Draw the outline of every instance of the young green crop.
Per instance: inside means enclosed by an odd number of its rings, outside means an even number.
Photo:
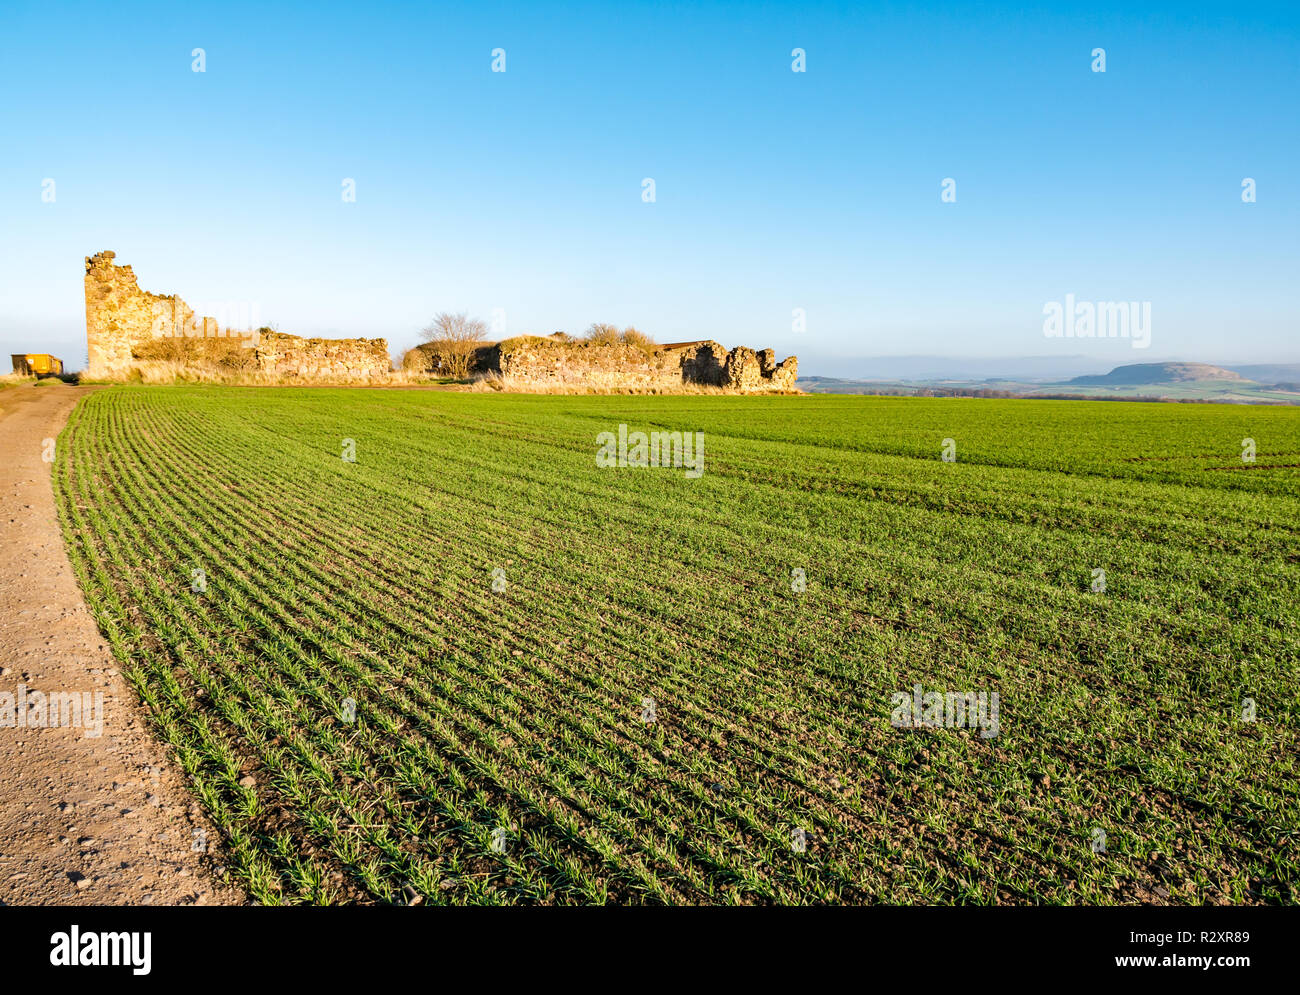
[[[1300,412],[1288,408],[851,397],[569,397],[374,390],[115,387],[90,396],[74,412],[58,450],[54,481],[73,565],[107,639],[222,836],[228,860],[254,899],[267,903],[410,902],[442,903],[1294,902],[1297,871],[1297,662],[1300,658]],[[705,471],[597,467],[595,436],[619,428],[704,433]],[[894,726],[891,697],[922,689],[999,693],[998,733]]]

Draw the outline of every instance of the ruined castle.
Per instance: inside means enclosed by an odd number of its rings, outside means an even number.
[[[215,318],[199,316],[177,295],[160,295],[141,290],[131,266],[116,266],[112,250],[85,258],[86,325],[90,378],[168,380],[199,365],[216,378],[261,383],[373,383],[394,379],[386,339],[308,339],[263,329],[222,329]],[[726,348],[711,339],[665,345],[573,341],[566,335],[524,336],[497,343],[484,343],[474,351],[473,373],[492,378],[505,389],[575,391],[641,391],[670,392],[706,386],[739,393],[796,391],[797,357],[778,362],[772,349]],[[438,375],[436,351],[428,344],[408,351],[403,366],[407,375]]]

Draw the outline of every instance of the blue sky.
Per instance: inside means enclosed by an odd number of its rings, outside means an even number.
[[[395,348],[410,344],[437,310],[504,311],[507,334],[579,331],[595,320],[635,325],[664,341],[704,337],[801,355],[805,372],[834,375],[837,356],[1095,356],[1101,365],[1169,358],[1215,361],[1300,361],[1299,11],[1295,5],[1089,5],[715,4],[195,4],[7,4],[0,14],[0,335],[9,351],[51,349],[79,368],[84,359],[83,256],[111,247],[150,290],[249,308],[287,333],[386,337]],[[1126,340],[1045,339],[1043,305],[1069,294],[1082,301],[1151,301],[1151,348],[1135,351]],[[1257,181],[1257,203],[1241,202],[1242,178]],[[956,180],[956,203],[941,203],[941,181]],[[506,49],[506,73],[490,71],[494,48]],[[807,72],[791,72],[793,48],[805,49]],[[342,179],[356,180],[356,203],[342,202]],[[1106,49],[1106,73],[1091,71],[1095,47]],[[191,71],[194,47],[206,50],[206,72]],[[642,201],[644,177],[655,179],[655,203]],[[806,331],[792,329],[792,309],[805,309]],[[55,202],[41,201],[44,179],[55,179]]]

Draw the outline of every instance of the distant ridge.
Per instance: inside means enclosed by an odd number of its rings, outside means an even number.
[[[1038,378],[979,375],[973,371],[962,377],[935,377],[927,379],[884,378],[856,379],[843,375],[838,377],[802,376],[797,385],[807,393],[900,396],[1121,400],[1196,403],[1261,404],[1300,405],[1300,364],[1221,365],[1179,360],[1168,360],[1114,367],[1107,373],[1077,371],[1072,380],[1061,377],[1051,380]]]
[[[1234,363],[1230,366],[1244,377],[1262,383],[1288,381],[1295,382],[1300,381],[1300,364],[1277,363],[1271,364],[1249,364],[1243,365]]]
[[[1073,378],[1067,383],[1082,385],[1118,385],[1180,383],[1200,381],[1238,381],[1247,382],[1239,373],[1224,368],[1201,363],[1183,362],[1165,362],[1161,363],[1135,364],[1116,367],[1107,374],[1079,376]]]

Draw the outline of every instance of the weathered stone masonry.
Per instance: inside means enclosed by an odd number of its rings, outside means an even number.
[[[595,343],[562,338],[525,336],[476,350],[474,365],[478,371],[499,374],[506,389],[522,389],[672,391],[691,386],[709,386],[746,393],[796,390],[797,358],[793,356],[778,364],[771,348],[757,352],[744,346],[729,350],[713,340],[643,347],[625,343]]]
[[[385,339],[338,339],[305,338],[274,332],[263,332],[256,348],[257,369],[266,376],[277,379],[292,378],[308,380],[387,376],[392,364]]]
[[[85,259],[86,326],[89,364],[87,376],[97,379],[126,379],[140,363],[139,351],[155,340],[174,337],[195,338],[236,338],[252,351],[255,369],[267,379],[355,379],[387,376],[392,368],[385,339],[304,339],[296,336],[250,330],[234,331],[221,329],[213,317],[197,317],[180,296],[154,294],[140,289],[131,266],[114,265],[115,252],[105,250]]]
[[[167,336],[192,334],[195,327],[200,335],[217,332],[215,319],[203,319],[196,327],[192,310],[178,296],[153,294],[140,289],[131,266],[114,265],[115,252],[103,251],[85,259],[85,291],[87,343],[89,363],[88,374],[94,378],[118,378],[127,376],[132,366],[134,346],[147,340]]]

